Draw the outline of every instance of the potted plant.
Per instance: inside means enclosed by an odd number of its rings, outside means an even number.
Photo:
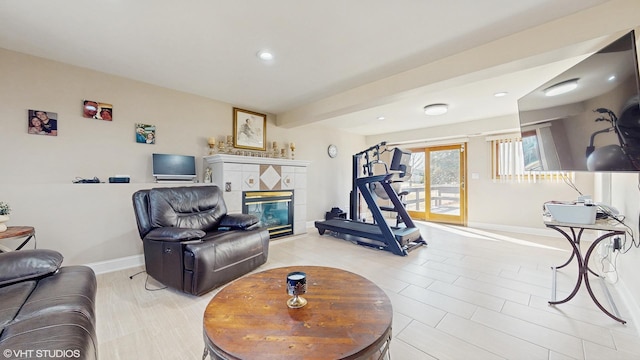
[[[0,232],[6,231],[7,227],[5,223],[6,222],[10,219],[8,215],[10,214],[11,210],[10,206],[6,203],[4,202],[0,202]]]

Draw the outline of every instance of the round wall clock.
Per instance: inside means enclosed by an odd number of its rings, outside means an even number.
[[[329,145],[327,150],[329,157],[334,158],[337,156],[338,150],[336,145],[332,144],[330,145]]]

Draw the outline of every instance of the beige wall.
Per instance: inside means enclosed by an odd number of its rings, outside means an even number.
[[[0,152],[0,201],[8,202],[13,209],[9,225],[32,225],[36,227],[38,247],[56,249],[63,253],[66,264],[92,263],[141,254],[141,243],[138,236],[131,204],[131,195],[135,190],[156,186],[151,175],[151,156],[152,152],[185,154],[200,157],[207,153],[206,137],[231,134],[233,105],[72,66],[0,49],[0,144],[4,150]],[[364,137],[332,131],[316,124],[289,130],[276,127],[274,117],[269,114],[267,132],[268,141],[296,142],[296,158],[311,161],[308,179],[308,220],[321,218],[333,205],[348,209],[348,192],[350,188],[350,156],[364,147]],[[38,109],[58,113],[58,137],[27,134],[27,109]],[[114,120],[110,122],[83,118],[81,112],[83,98],[114,104]],[[157,142],[154,146],[135,143],[134,124],[138,122],[157,125]],[[129,174],[132,184],[71,184],[76,177],[88,178],[96,176],[104,181],[116,174]],[[331,159],[325,154],[329,143],[337,144],[340,151],[337,158]],[[198,172],[201,177],[202,161],[197,160]]]
[[[491,164],[486,160],[490,158],[490,142],[486,141],[485,137],[473,137],[468,144],[468,189],[469,221],[470,225],[481,226],[488,224],[497,224],[504,225],[505,230],[518,227],[544,229],[541,217],[544,202],[551,200],[559,200],[568,201],[575,200],[579,194],[563,182],[530,182],[526,181],[509,183],[496,182],[491,179]],[[589,173],[576,173],[575,184],[584,194],[593,194],[593,175]],[[479,174],[479,179],[471,179],[473,173]]]

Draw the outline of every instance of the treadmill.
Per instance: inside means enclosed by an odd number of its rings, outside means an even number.
[[[391,184],[395,173],[388,170],[384,175],[372,175],[374,164],[379,163],[380,149],[387,142],[383,142],[353,156],[353,189],[351,193],[350,219],[335,218],[327,220],[314,222],[321,236],[327,231],[341,238],[352,241],[358,244],[392,252],[397,255],[406,256],[410,251],[426,244],[417,228],[408,214],[405,208]],[[401,227],[390,226],[385,219],[371,191],[372,185],[377,183],[381,185],[405,226]],[[358,193],[362,194],[374,219],[374,223],[363,222],[358,219]],[[410,153],[405,153],[396,147],[391,167],[392,171],[401,169],[410,159]],[[360,159],[364,156],[366,160],[364,166],[365,172],[368,176],[358,177]],[[375,159],[371,160],[372,155]]]

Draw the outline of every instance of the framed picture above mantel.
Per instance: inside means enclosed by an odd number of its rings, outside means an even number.
[[[237,108],[233,108],[233,144],[235,148],[266,151],[266,115],[255,112]]]

